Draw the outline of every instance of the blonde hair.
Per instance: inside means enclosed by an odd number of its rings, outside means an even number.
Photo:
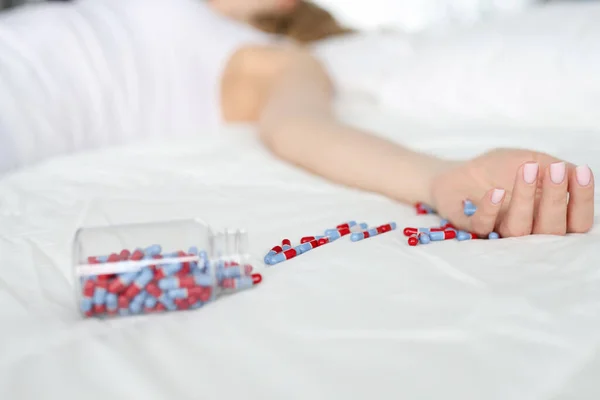
[[[300,43],[308,43],[334,36],[352,33],[353,30],[343,26],[327,11],[309,1],[302,0],[299,4],[292,12],[282,15],[266,15],[257,17],[252,21],[252,25],[265,32],[286,36]]]

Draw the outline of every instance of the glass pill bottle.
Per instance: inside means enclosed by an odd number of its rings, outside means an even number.
[[[248,251],[248,233],[242,230],[213,231],[204,221],[197,219],[181,220],[82,228],[77,231],[73,243],[73,257],[75,293],[78,308],[82,316],[103,318],[195,309],[199,308],[223,295],[250,288],[262,281],[261,275],[253,272]]]

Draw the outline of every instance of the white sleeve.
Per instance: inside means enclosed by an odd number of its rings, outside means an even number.
[[[0,172],[8,167],[25,165],[51,156],[169,134],[191,134],[220,122],[220,81],[223,70],[230,56],[242,46],[252,43],[272,43],[274,37],[214,13],[206,3],[196,0],[79,0],[72,3],[45,3],[22,7],[0,15]]]

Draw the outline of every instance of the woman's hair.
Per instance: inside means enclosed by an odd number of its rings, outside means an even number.
[[[343,26],[327,11],[309,1],[301,0],[297,7],[292,12],[282,15],[265,15],[257,17],[251,22],[255,27],[265,32],[286,36],[300,43],[307,43],[334,36],[351,33],[354,31]]]

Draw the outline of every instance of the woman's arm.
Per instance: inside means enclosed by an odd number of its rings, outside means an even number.
[[[254,49],[248,53],[245,65],[246,69],[258,70],[261,64],[266,63],[269,67],[267,83],[262,87],[263,97],[258,115],[261,137],[269,149],[280,158],[337,183],[377,193],[406,203],[430,202],[430,182],[446,166],[446,162],[434,157],[416,152],[368,133],[345,125],[336,120],[332,107],[332,86],[325,70],[309,53],[300,49],[272,49]]]

